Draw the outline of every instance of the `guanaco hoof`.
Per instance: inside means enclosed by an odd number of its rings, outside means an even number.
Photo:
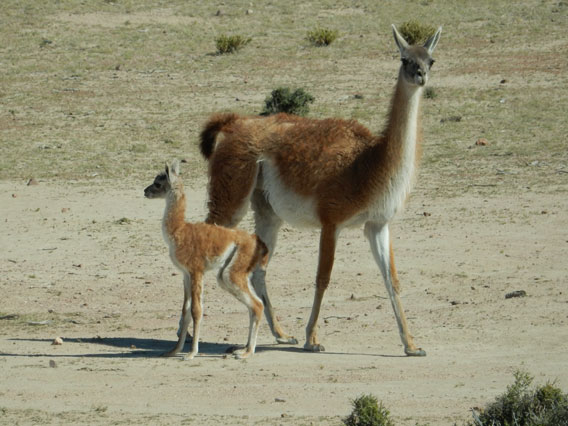
[[[426,352],[423,349],[419,348],[418,349],[412,350],[405,350],[405,352],[407,356],[422,357],[426,356]]]
[[[276,339],[277,343],[280,344],[289,344],[296,345],[299,343],[297,339],[295,337],[291,336],[289,337],[280,337]]]
[[[304,350],[310,352],[324,352],[325,350],[324,346],[320,344],[309,345],[307,344],[305,345],[304,346]]]

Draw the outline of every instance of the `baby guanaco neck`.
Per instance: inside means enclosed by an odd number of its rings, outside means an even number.
[[[171,188],[166,195],[166,207],[163,219],[163,229],[164,237],[167,241],[171,240],[178,229],[185,225],[185,221],[186,199],[182,183],[177,183],[174,188]]]

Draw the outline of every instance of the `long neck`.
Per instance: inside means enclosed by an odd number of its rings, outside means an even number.
[[[403,71],[401,67],[392,102],[387,126],[383,134],[390,154],[400,154],[401,148],[404,152],[409,149],[414,150],[419,147],[422,137],[420,118],[420,102],[422,95],[422,87],[409,84],[404,78],[402,74]]]
[[[185,220],[186,200],[182,184],[178,184],[175,188],[170,189],[166,197],[166,206],[163,219],[163,229],[164,237],[167,239],[172,237],[178,228],[185,224]]]
[[[399,205],[403,202],[411,187],[417,162],[420,156],[421,127],[419,121],[420,100],[422,95],[422,88],[409,84],[405,81],[401,70],[395,89],[387,124],[383,132],[377,139],[377,143],[369,149],[368,154],[362,156],[363,165],[361,173],[369,173],[366,177],[361,176],[360,181],[369,183],[376,191],[368,191],[367,186],[362,186],[361,191],[365,191],[369,194],[374,194],[378,192],[384,196],[394,196],[394,205]]]

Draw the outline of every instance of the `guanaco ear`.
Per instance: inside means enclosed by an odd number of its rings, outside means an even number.
[[[180,162],[178,159],[174,159],[171,164],[170,166],[171,172],[172,170],[174,174],[178,176],[180,175]]]
[[[171,187],[175,183],[179,175],[180,171],[179,161],[176,159],[169,164],[169,166],[166,162],[166,175],[167,179]]]
[[[427,49],[428,53],[431,55],[433,52],[440,38],[440,37],[442,30],[442,26],[440,26],[434,35],[429,38],[424,45],[424,48]]]
[[[401,34],[399,33],[394,24],[392,24],[393,33],[395,41],[402,55],[406,49],[408,49],[409,46],[407,42]]]
[[[175,181],[176,177],[172,168],[171,165],[166,162],[165,165],[165,176],[168,183],[169,183],[171,187]]]

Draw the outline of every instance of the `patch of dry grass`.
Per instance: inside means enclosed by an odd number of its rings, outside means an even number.
[[[188,158],[190,175],[203,177],[205,166],[195,147],[200,127],[210,112],[228,110],[257,115],[270,91],[279,86],[302,87],[316,98],[310,116],[357,118],[376,132],[382,128],[398,65],[397,50],[391,38],[390,23],[400,24],[417,15],[424,24],[444,27],[431,80],[438,97],[424,101],[424,160],[421,175],[432,187],[450,185],[456,194],[474,180],[487,185],[496,181],[512,189],[522,181],[545,189],[567,184],[568,156],[565,144],[568,108],[567,57],[556,53],[565,50],[568,7],[556,1],[490,2],[438,4],[432,1],[407,1],[395,4],[377,4],[373,1],[308,3],[299,1],[256,5],[252,14],[246,14],[250,2],[230,2],[217,17],[217,7],[206,3],[191,4],[180,0],[162,2],[117,0],[86,3],[7,0],[0,29],[3,72],[0,76],[0,179],[19,180],[33,177],[54,180],[144,179],[168,158]],[[214,39],[224,33],[245,33],[254,41],[237,55],[215,55]],[[305,32],[316,27],[334,27],[343,37],[329,49],[314,49],[305,43]],[[480,136],[489,140],[488,147],[470,148]],[[458,115],[464,119],[457,123],[440,123],[441,118]]]

